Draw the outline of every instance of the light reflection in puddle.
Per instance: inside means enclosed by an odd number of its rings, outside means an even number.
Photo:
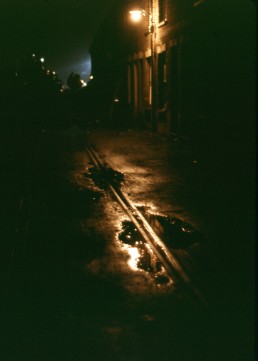
[[[165,269],[160,264],[150,247],[148,244],[145,250],[134,247],[127,245],[123,245],[123,249],[128,253],[130,258],[127,263],[132,271],[137,272],[143,272],[151,277],[152,281],[158,288],[166,286],[167,287],[171,286],[174,282],[167,274]],[[139,246],[142,242],[137,242]],[[150,255],[147,250],[147,249],[149,249]]]
[[[127,246],[127,250],[130,256],[130,258],[128,262],[128,264],[132,270],[138,270],[138,263],[140,256],[140,255],[139,251],[137,247],[133,247]]]
[[[159,287],[162,286],[170,286],[173,282],[171,278],[167,275],[165,270],[155,255],[149,244],[146,243],[142,238],[139,232],[131,221],[127,220],[122,220],[122,230],[118,235],[118,239],[123,245],[123,249],[127,252],[129,256],[128,265],[132,271],[144,272],[150,276],[153,280],[154,284]]]
[[[137,208],[141,213],[147,222],[148,230],[154,237],[155,241],[169,257],[171,253],[176,255],[186,268],[196,277],[200,277],[200,272],[198,268],[204,263],[205,247],[207,243],[206,237],[197,229],[190,224],[176,217],[169,217],[149,211],[154,207],[139,206],[138,204]],[[140,233],[132,222],[126,219],[121,220],[120,231],[118,234],[118,239],[126,248],[127,252],[130,256],[129,265],[132,271],[144,271],[155,285],[162,288],[174,283],[168,275],[155,255],[149,244],[144,241]]]

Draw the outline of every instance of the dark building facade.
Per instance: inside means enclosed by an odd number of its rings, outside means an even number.
[[[228,134],[236,132],[252,132],[254,123],[255,84],[255,4],[251,0],[142,0],[137,1],[115,1],[107,18],[100,29],[91,47],[92,62],[96,88],[100,89],[106,100],[106,110],[112,118],[115,100],[125,112],[119,114],[121,123],[129,114],[135,125],[139,124],[166,134],[174,133],[191,137],[214,136],[214,134]],[[129,10],[141,10],[142,17],[138,23],[132,23]]]

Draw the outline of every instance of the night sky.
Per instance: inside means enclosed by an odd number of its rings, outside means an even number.
[[[70,72],[74,72],[79,73],[84,80],[87,80],[91,70],[91,63],[88,49],[92,39],[101,21],[114,0],[0,0],[0,69],[12,65],[17,65],[22,57],[29,53],[34,53],[45,58],[46,66],[56,71],[59,77],[65,82]]]

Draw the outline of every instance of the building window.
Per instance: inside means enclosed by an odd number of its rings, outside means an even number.
[[[133,105],[134,97],[134,79],[133,64],[131,63],[129,63],[128,68],[128,103],[131,105]]]
[[[160,109],[165,107],[166,99],[166,80],[167,82],[166,75],[166,54],[165,52],[161,52],[163,53],[158,54],[158,105]]]
[[[147,59],[148,63],[149,81],[149,91],[148,102],[151,107],[152,103],[152,60],[150,57]]]
[[[160,0],[158,1],[159,5],[159,23],[165,21],[166,19],[166,0]]]

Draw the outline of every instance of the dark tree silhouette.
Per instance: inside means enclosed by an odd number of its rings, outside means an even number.
[[[29,90],[30,89],[39,92],[44,93],[60,91],[62,87],[62,82],[52,70],[46,69],[41,59],[34,54],[24,57],[17,71],[18,79],[22,86]]]
[[[82,83],[80,75],[72,72],[73,73],[70,73],[67,79],[67,83],[68,87],[72,90],[78,90],[82,88]]]
[[[53,70],[48,69],[43,59],[34,54],[29,54],[21,59],[20,63],[15,67],[10,67],[0,74],[0,98],[2,124],[7,127],[21,127],[29,129],[35,127],[44,127],[49,123],[54,123],[56,118],[56,111],[61,93],[62,86],[62,82]]]

